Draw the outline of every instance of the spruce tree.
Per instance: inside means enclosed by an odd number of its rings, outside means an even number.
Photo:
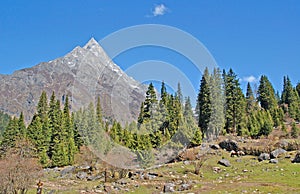
[[[165,105],[167,105],[168,94],[167,91],[164,81],[163,80],[161,87],[161,102]]]
[[[241,130],[241,129],[245,127],[245,111],[246,109],[245,98],[240,87],[239,79],[238,79],[236,74],[234,73],[232,69],[230,69],[228,73],[224,73],[223,76],[224,81],[225,85],[226,105],[225,114],[225,128],[227,132],[231,132],[233,133],[237,132],[237,129]]]
[[[220,70],[215,68],[212,75],[211,74],[210,88],[210,92],[211,112],[210,119],[208,127],[209,127],[208,136],[210,136],[210,138],[214,138],[215,136],[217,138],[221,130],[223,130],[225,121],[224,110],[225,101],[223,79],[222,81]]]
[[[74,163],[74,157],[76,150],[75,142],[74,140],[74,136],[73,125],[69,107],[69,99],[67,94],[65,101],[63,112],[63,119],[62,126],[64,133],[65,131],[65,136],[62,141],[63,141],[67,148],[68,164],[71,165]]]
[[[204,138],[204,134],[206,134],[208,129],[208,125],[210,120],[211,112],[211,100],[210,96],[211,94],[209,82],[210,80],[210,76],[208,70],[208,68],[206,68],[202,77],[200,85],[200,88],[197,100],[197,105],[198,111],[197,109],[198,115],[198,126],[201,130],[202,134],[202,138]]]
[[[271,83],[268,79],[267,76],[264,75],[260,77],[260,82],[258,90],[258,101],[259,101],[262,108],[266,110],[272,110],[276,109],[277,105],[277,104],[275,96],[275,92],[273,87]]]
[[[246,99],[246,105],[247,103],[246,107],[247,113],[248,114],[255,109],[256,109],[256,104],[255,99],[254,97],[252,88],[249,82],[247,84]]]
[[[288,105],[288,112],[291,118],[297,119],[299,114],[299,98],[297,90],[293,88],[292,84],[288,76],[286,77],[284,77],[284,87],[283,89],[281,102],[287,105]]]
[[[10,119],[6,129],[5,130],[3,134],[3,139],[1,143],[1,149],[5,151],[10,148],[14,147],[15,146],[15,142],[20,139],[20,132],[18,128],[18,120],[15,116],[14,118]]]
[[[144,105],[143,122],[147,121],[146,122],[150,119],[151,115],[151,107],[156,105],[157,104],[157,100],[156,93],[154,87],[152,83],[150,83],[148,89],[146,93],[146,98],[144,104]]]
[[[22,111],[18,120],[18,128],[20,135],[20,137],[24,138],[26,135],[26,128],[24,118],[23,112]]]

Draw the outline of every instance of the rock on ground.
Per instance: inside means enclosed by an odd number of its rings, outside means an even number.
[[[266,153],[261,153],[258,158],[259,161],[268,160],[270,160],[270,154]]]
[[[227,139],[219,143],[219,146],[223,149],[227,149],[225,150],[229,151],[233,150],[237,152],[239,150],[238,143],[236,141]]]
[[[300,163],[300,152],[298,152],[292,162],[295,163]]]
[[[281,148],[279,148],[271,152],[270,157],[272,158],[276,158],[283,154],[285,154],[287,151]]]
[[[164,185],[163,192],[167,193],[170,192],[175,192],[175,184],[171,183],[167,183]]]
[[[278,160],[276,159],[271,159],[269,163],[277,164],[278,162]]]
[[[226,159],[220,159],[222,160],[218,161],[218,164],[222,165],[226,167],[230,167],[231,166],[230,162]]]

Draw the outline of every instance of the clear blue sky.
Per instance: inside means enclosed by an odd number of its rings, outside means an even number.
[[[252,81],[263,74],[267,75],[276,89],[280,91],[282,87],[282,77],[288,74],[295,85],[300,79],[300,1],[294,0],[259,0],[255,1],[223,0],[191,0],[187,1],[181,0],[146,1],[136,0],[125,1],[121,0],[83,0],[47,1],[33,0],[29,1],[3,0],[0,4],[0,74],[10,74],[16,70],[27,67],[31,67],[41,62],[51,60],[64,55],[78,45],[82,46],[92,37],[99,41],[109,34],[120,29],[134,25],[145,24],[161,24],[173,26],[183,30],[193,35],[204,44],[214,57],[220,69],[232,67],[241,79],[242,86],[244,87],[246,78],[252,76]],[[124,53],[115,59],[116,63],[124,69],[139,61],[157,59],[173,63],[188,63],[185,59],[170,51],[157,48],[142,48]],[[190,76],[194,86],[198,88],[200,76],[192,70],[186,72]]]

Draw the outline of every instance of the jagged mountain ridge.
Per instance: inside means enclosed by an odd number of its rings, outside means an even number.
[[[92,37],[84,47],[77,46],[71,52],[60,58],[47,62],[43,62],[33,67],[16,71],[11,75],[0,75],[0,109],[11,115],[18,115],[23,111],[26,116],[26,121],[30,120],[35,111],[36,106],[42,91],[46,91],[49,97],[53,90],[62,102],[67,94],[71,100],[71,110],[78,110],[79,108],[86,107],[91,102],[95,102],[96,98],[100,95],[103,111],[105,116],[114,118],[123,123],[129,122],[136,119],[139,111],[140,105],[145,96],[146,86],[141,84],[130,77],[124,72],[113,62],[94,38]]]

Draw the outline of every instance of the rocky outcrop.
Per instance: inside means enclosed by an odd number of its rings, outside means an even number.
[[[233,150],[237,152],[239,149],[238,144],[235,140],[231,140],[227,139],[219,143],[219,145],[222,149],[226,149],[227,151],[231,151]]]
[[[82,107],[86,107],[91,102],[95,103],[98,96],[100,96],[102,108],[105,116],[117,119],[122,123],[129,122],[137,118],[139,111],[140,105],[144,98],[147,87],[134,80],[121,70],[106,54],[100,45],[92,38],[84,47],[76,46],[71,52],[60,58],[47,62],[41,63],[33,67],[17,71],[10,75],[1,75],[0,88],[0,110],[11,115],[19,115],[22,111],[25,115],[28,122],[35,112],[35,108],[42,92],[45,90],[49,98],[53,90],[57,97],[63,102],[67,94],[70,98],[71,110],[77,110]]]

